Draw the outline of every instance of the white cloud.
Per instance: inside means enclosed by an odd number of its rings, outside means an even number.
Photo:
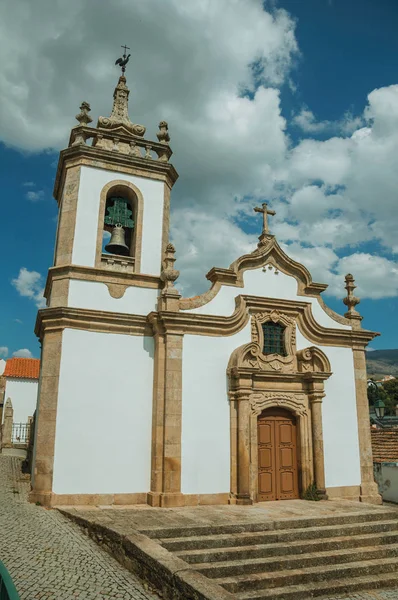
[[[23,267],[19,271],[18,277],[12,280],[12,284],[21,296],[27,297],[34,301],[37,307],[41,308],[45,307],[45,300],[43,297],[44,290],[42,276],[37,271],[30,271]]]
[[[32,358],[33,356],[29,349],[23,348],[24,349],[20,349],[14,352],[13,353],[13,357]]]
[[[25,182],[21,185],[23,185],[23,187],[35,187],[35,183],[31,181],[27,181],[29,182]]]
[[[350,135],[364,125],[364,121],[363,117],[352,115],[349,111],[345,113],[341,119],[335,121],[327,120],[317,120],[313,112],[306,107],[304,107],[292,118],[292,124],[301,129],[304,133],[313,134],[330,133],[328,134],[337,133],[345,135]]]
[[[285,11],[264,12],[262,0],[179,0],[113,1],[112,6],[87,0],[51,3],[51,28],[41,14],[48,14],[48,1],[5,0],[0,27],[0,140],[28,151],[64,147],[82,99],[91,103],[94,122],[99,115],[109,115],[118,71],[113,67],[120,38],[132,47],[128,75],[131,119],[148,127],[148,138],[154,139],[158,120],[169,120],[173,163],[181,175],[172,194],[171,234],[177,249],[177,266],[182,272],[180,280],[185,294],[193,294],[208,285],[203,276],[212,265],[226,266],[240,254],[256,247],[256,236],[244,233],[240,227],[255,224],[259,234],[261,227],[252,210],[255,204],[267,198],[278,212],[270,224],[279,241],[313,270],[314,279],[328,282],[333,293],[344,296],[342,253],[353,261],[352,270],[364,295],[395,293],[394,276],[379,279],[378,270],[395,268],[391,253],[398,252],[395,211],[398,182],[398,85],[371,91],[363,114],[356,116],[347,111],[340,119],[319,121],[308,106],[299,111],[293,121],[308,135],[322,134],[325,140],[305,139],[293,147],[280,108],[280,89],[284,83],[294,88],[292,64],[298,51],[294,30],[295,22]],[[372,240],[384,244],[386,254],[376,268],[362,269],[365,254],[359,244]],[[39,303],[43,285],[38,273],[27,271],[20,293]]]
[[[29,190],[26,194],[26,198],[30,201],[35,202],[40,200],[43,199],[44,195],[44,191],[42,190],[35,191],[33,190]]]
[[[51,3],[50,14],[48,0],[36,0],[34,7],[29,0],[4,0],[0,27],[0,48],[3,59],[0,69],[0,107],[1,137],[6,143],[32,150],[53,147],[58,148],[65,144],[80,102],[84,99],[88,100],[97,114],[107,114],[111,100],[111,82],[116,79],[118,71],[114,65],[121,39],[129,40],[132,56],[129,67],[135,118],[154,128],[156,119],[171,117],[197,131],[197,125],[206,121],[206,112],[213,99],[226,93],[236,96],[241,88],[253,89],[256,82],[278,86],[285,81],[291,66],[291,57],[297,50],[293,20],[284,10],[264,11],[262,0],[212,0],[187,0],[147,0],[143,2],[113,1],[111,11],[107,3],[94,3],[90,0],[71,0],[66,4],[61,2]]]
[[[0,346],[0,357],[4,357],[3,358],[7,357],[9,351],[8,347],[4,346]]]

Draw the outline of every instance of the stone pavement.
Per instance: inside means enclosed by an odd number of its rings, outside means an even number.
[[[0,454],[0,558],[8,569],[19,593],[21,600],[92,600],[97,599],[150,600],[158,599],[157,595],[147,590],[142,583],[82,533],[79,527],[75,525],[55,510],[50,511],[27,502],[27,495],[29,488],[29,479],[20,472],[21,459]]]

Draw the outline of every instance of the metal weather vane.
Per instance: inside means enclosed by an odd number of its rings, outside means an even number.
[[[125,45],[120,47],[124,48],[124,52],[123,57],[117,59],[115,63],[115,65],[119,65],[120,66],[122,71],[122,75],[124,75],[126,68],[126,66],[129,61],[131,54],[126,55],[126,51],[130,49],[130,48]]]

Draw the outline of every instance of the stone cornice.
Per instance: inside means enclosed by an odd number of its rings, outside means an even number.
[[[120,271],[113,271],[106,269],[97,268],[75,265],[62,265],[49,268],[44,294],[44,298],[50,298],[51,290],[54,281],[61,279],[65,279],[87,281],[92,281],[111,285],[114,284],[129,287],[140,287],[160,289],[163,285],[159,277],[137,273],[131,273]]]
[[[363,348],[375,337],[380,334],[365,330],[346,330],[322,327],[315,319],[312,312],[312,305],[309,303],[245,295],[239,295],[236,299],[236,308],[233,314],[227,317],[183,312],[171,312],[163,311],[150,313],[148,317],[157,332],[217,336],[224,336],[233,335],[242,329],[248,322],[251,314],[268,310],[280,310],[286,315],[295,319],[302,334],[311,342],[317,345],[351,347],[358,346]]]
[[[148,323],[146,316],[81,309],[65,307],[59,307],[55,308],[47,308],[38,311],[35,327],[35,333],[41,341],[44,334],[53,333],[68,328],[79,329],[90,331],[112,333],[117,333],[129,335],[145,335],[152,336],[152,330]]]
[[[321,382],[326,380],[332,375],[332,371],[324,372],[296,373],[291,373],[268,371],[253,371],[253,369],[242,367],[233,367],[228,370],[228,375],[232,376],[235,378],[244,377],[251,378],[255,384],[255,382],[270,381],[287,382],[294,382],[298,380],[302,380],[306,382],[311,381],[316,381]]]
[[[44,331],[55,331],[68,327],[96,331],[120,333],[130,335],[150,335],[157,334],[223,336],[233,335],[241,330],[248,322],[251,314],[277,308],[295,320],[302,334],[313,344],[362,349],[378,334],[365,330],[342,330],[323,327],[316,322],[312,314],[312,308],[310,303],[270,299],[252,296],[238,296],[234,313],[228,317],[224,317],[167,311],[151,312],[147,316],[63,307],[48,308],[39,311],[35,329],[36,334],[41,339]]]
[[[72,146],[61,151],[59,159],[53,194],[59,205],[63,186],[64,171],[66,166],[85,165],[104,169],[113,170],[118,173],[136,174],[141,177],[164,179],[170,189],[178,178],[178,174],[172,164],[156,160],[141,158],[137,156],[123,154],[104,149],[86,145],[80,145],[78,146]]]
[[[180,303],[180,310],[191,310],[205,305],[215,297],[223,285],[227,285],[242,288],[244,284],[243,276],[245,271],[271,265],[276,269],[296,279],[298,286],[297,292],[299,296],[310,297],[315,297],[324,311],[334,320],[341,324],[352,326],[350,320],[336,313],[326,305],[320,294],[327,289],[328,285],[313,282],[310,274],[306,267],[290,258],[280,247],[273,235],[267,235],[263,242],[251,253],[242,256],[232,263],[228,269],[214,267],[205,275],[212,283],[211,288],[206,292],[198,296],[190,298],[181,298]]]

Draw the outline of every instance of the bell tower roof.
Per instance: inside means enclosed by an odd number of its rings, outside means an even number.
[[[130,91],[127,85],[126,78],[123,73],[119,78],[117,86],[115,88],[113,96],[114,100],[111,115],[108,117],[104,117],[100,116],[98,120],[97,127],[99,129],[118,131],[126,135],[130,135],[142,137],[144,136],[146,129],[144,126],[132,123],[128,113],[128,99]]]

